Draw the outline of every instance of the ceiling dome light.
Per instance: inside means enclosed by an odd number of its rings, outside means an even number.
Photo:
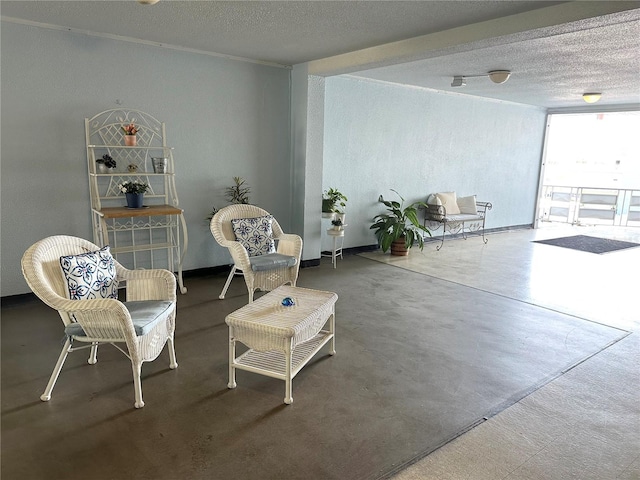
[[[601,97],[601,93],[584,93],[583,96],[583,100],[587,103],[595,103],[599,101]]]
[[[493,71],[489,71],[488,75],[491,81],[497,84],[501,84],[504,83],[510,78],[511,72],[507,70],[497,70]]]
[[[159,0],[137,0],[138,2],[139,3],[145,5],[153,5],[157,3],[158,3]]]

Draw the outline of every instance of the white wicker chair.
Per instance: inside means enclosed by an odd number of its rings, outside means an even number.
[[[250,304],[252,302],[255,290],[270,291],[284,284],[296,285],[299,269],[303,242],[300,236],[293,234],[285,234],[274,217],[272,224],[273,236],[277,244],[277,252],[257,257],[250,257],[242,244],[236,240],[231,221],[234,219],[253,218],[270,215],[267,211],[253,205],[237,204],[222,208],[211,218],[210,227],[212,235],[221,246],[228,248],[232,257],[234,264],[219,298],[223,299],[230,284],[235,274],[241,271],[247,286]],[[270,267],[259,266],[255,265],[271,256],[275,260]],[[282,256],[295,257],[295,264],[291,266],[283,265]]]
[[[93,364],[97,363],[97,349],[99,344],[105,343],[112,344],[130,358],[132,364],[135,394],[135,408],[144,407],[140,377],[142,363],[155,360],[167,343],[170,357],[170,368],[174,369],[178,366],[175,355],[174,338],[176,307],[176,278],[169,270],[156,269],[148,270],[128,270],[116,261],[116,274],[119,281],[126,281],[126,299],[124,303],[112,298],[84,300],[70,300],[65,297],[66,282],[62,273],[59,260],[61,256],[81,254],[98,250],[99,247],[83,239],[69,236],[53,236],[44,239],[31,246],[24,254],[22,260],[22,270],[29,287],[45,304],[57,310],[65,326],[66,341],[41,400],[49,401],[56,381],[69,352],[91,347],[88,363]],[[155,310],[163,313],[154,315],[155,321],[147,324],[151,327],[148,332],[136,334],[136,322],[146,315],[149,319],[149,310]],[[88,345],[73,347],[73,341],[88,343]],[[115,344],[126,343],[127,352]]]

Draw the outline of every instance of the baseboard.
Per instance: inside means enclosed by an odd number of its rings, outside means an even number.
[[[223,274],[227,275],[231,268],[231,264],[187,270],[183,271],[183,279],[207,276],[219,275]],[[0,297],[1,305],[2,308],[9,308],[27,303],[38,298],[32,293],[20,294]],[[379,245],[367,245],[355,247],[345,248],[342,255],[354,255],[360,253],[375,251],[379,249]],[[496,233],[511,230],[528,229],[533,228],[533,224],[513,226],[485,229],[485,234]],[[320,266],[320,258],[316,258],[301,261],[301,268],[308,268]],[[440,241],[440,237],[426,237],[424,242],[436,241]],[[452,238],[462,237],[462,234],[447,234],[446,238]],[[476,234],[474,231],[471,235]]]
[[[20,294],[0,297],[0,306],[4,309],[22,305],[38,300],[34,293],[30,292],[31,293]]]
[[[522,224],[524,225],[519,225],[500,227],[488,229],[483,230],[485,235],[502,232],[516,230],[529,229],[533,229],[533,224]],[[442,233],[438,232],[439,228],[438,230],[434,230],[438,233],[430,237],[425,237],[423,241],[428,242],[441,241],[442,237]],[[463,238],[463,233],[445,233],[445,239],[452,239]],[[464,236],[468,237],[475,236],[482,236],[482,230],[477,230],[479,231],[465,232]]]

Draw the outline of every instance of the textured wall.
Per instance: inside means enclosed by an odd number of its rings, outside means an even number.
[[[212,238],[205,219],[213,205],[224,206],[223,192],[235,176],[244,176],[252,189],[251,200],[276,215],[285,229],[289,228],[291,197],[289,126],[289,70],[282,69],[59,31],[2,22],[1,38],[2,152],[1,178],[2,236],[1,276],[3,296],[29,292],[20,270],[20,258],[27,247],[41,238],[55,234],[68,234],[91,239],[91,227],[83,119],[110,108],[133,108],[147,112],[167,124],[168,144],[175,147],[176,181],[181,207],[185,209],[189,236],[189,247],[184,266],[186,270],[230,263],[230,256]]]
[[[487,219],[487,228],[506,227],[533,223],[546,115],[543,109],[528,106],[361,80],[350,77],[335,77],[326,79],[323,188],[338,187],[349,199],[347,209],[345,247],[376,244],[375,237],[369,228],[373,216],[382,211],[377,201],[379,194],[391,199],[398,199],[390,189],[395,189],[409,202],[425,200],[428,193],[456,190],[461,196],[476,194],[479,200],[491,201],[494,207]]]

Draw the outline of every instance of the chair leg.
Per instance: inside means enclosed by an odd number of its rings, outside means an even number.
[[[173,337],[169,337],[167,341],[168,351],[169,349],[170,363],[170,367],[171,369],[175,369],[179,366],[178,365],[176,358],[174,345],[174,341]]]
[[[443,225],[443,230],[441,240],[441,244],[435,248],[438,251],[442,248],[444,241],[446,230],[446,222],[444,222]]]
[[[484,244],[487,244],[488,240],[488,239],[485,238],[485,219],[483,216],[482,227],[482,237]]]
[[[100,343],[94,342],[91,347],[90,352],[90,356],[88,360],[88,363],[93,365],[97,363],[97,352],[99,344]]]
[[[72,342],[70,338],[67,338],[51,376],[46,388],[44,392],[40,398],[43,401],[49,401],[51,397],[51,394],[63,365],[69,352],[71,351],[71,346]]]
[[[144,402],[142,397],[141,378],[141,364],[136,365],[132,361],[132,367],[134,380],[135,398],[135,402],[134,404],[135,408],[140,408],[144,407]]]
[[[236,267],[235,264],[234,264],[227,279],[221,294],[219,296],[220,299],[224,299],[227,291],[234,276],[236,271]]]

